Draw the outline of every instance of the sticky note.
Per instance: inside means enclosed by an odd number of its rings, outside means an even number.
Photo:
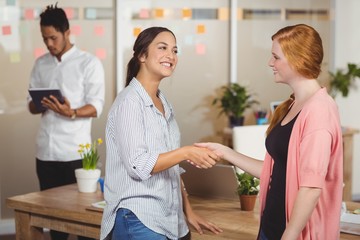
[[[193,45],[194,40],[194,36],[192,35],[189,35],[185,36],[185,37],[184,41],[186,45]]]
[[[151,16],[150,15],[149,9],[141,9],[139,13],[139,18],[143,19],[147,19]]]
[[[106,58],[106,50],[103,48],[98,48],[97,50],[96,48],[95,54],[98,58],[102,60]]]
[[[80,35],[82,31],[82,27],[79,25],[73,25],[71,28],[71,32],[70,30],[71,34],[72,34],[76,36],[79,36]]]
[[[218,19],[221,20],[229,20],[229,8],[219,8],[218,11]]]
[[[98,25],[94,27],[94,32],[96,36],[102,36],[104,35],[104,31],[105,31],[103,26],[102,25]]]
[[[133,32],[134,37],[136,37],[140,34],[141,30],[141,28],[135,28],[134,27]]]
[[[156,18],[160,18],[164,17],[164,10],[159,8],[155,9],[155,16]]]
[[[200,55],[204,55],[206,52],[206,46],[204,44],[200,43],[198,44],[196,44],[196,54]]]
[[[33,20],[35,18],[34,9],[25,9],[24,14],[24,19],[29,20]]]
[[[206,25],[201,24],[197,25],[197,32],[198,34],[202,34],[205,33],[205,26]]]
[[[13,52],[15,53],[10,53],[10,62],[13,63],[19,63],[21,59],[20,53],[18,52]]]
[[[6,5],[9,6],[15,6],[16,2],[16,0],[6,0]]]
[[[74,9],[72,8],[64,8],[65,13],[68,19],[73,19],[74,17]]]
[[[185,9],[182,9],[182,15],[183,19],[190,19],[192,17],[192,13],[191,9],[187,8],[183,8]]]
[[[96,9],[90,8],[89,7],[86,11],[86,18],[89,19],[96,19],[97,15],[97,13]]]
[[[4,25],[6,26],[2,26],[2,35],[11,35],[12,31],[11,30],[11,26],[9,25]]]
[[[37,58],[45,54],[45,49],[41,48],[35,48],[34,50],[34,54],[35,58]]]

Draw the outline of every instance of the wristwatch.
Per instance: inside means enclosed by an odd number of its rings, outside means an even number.
[[[75,108],[74,111],[72,115],[71,114],[71,119],[73,119],[73,121],[76,117],[77,115],[77,111]]]

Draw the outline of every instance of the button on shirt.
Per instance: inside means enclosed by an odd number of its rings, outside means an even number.
[[[180,178],[181,168],[177,165],[155,174],[150,174],[160,154],[179,148],[180,144],[180,136],[179,129],[174,117],[173,111],[171,106],[159,90],[158,95],[165,109],[165,116],[156,108],[150,97],[140,83],[134,78],[130,83],[116,98],[109,112],[106,133],[107,152],[105,186],[104,196],[107,204],[104,210],[101,229],[101,239],[111,239],[110,233],[114,225],[117,209],[124,208],[131,210],[140,220],[146,226],[156,232],[165,235],[170,239],[177,239],[184,236],[189,231],[186,223],[182,205],[181,187]]]
[[[73,46],[72,48],[62,55],[61,62],[55,57],[48,53],[37,59],[33,68],[30,81],[30,88],[56,88],[61,90],[62,94],[69,100],[72,109],[79,108],[89,103],[96,108],[97,116],[100,116],[104,103],[104,72],[102,64],[96,57]],[[78,118],[74,119],[58,114],[50,109],[42,114],[40,126],[37,137],[37,158],[42,160],[53,161],[68,161],[80,159],[79,153],[77,152],[79,144],[91,143],[91,124],[92,118]],[[28,95],[28,102],[32,98]]]

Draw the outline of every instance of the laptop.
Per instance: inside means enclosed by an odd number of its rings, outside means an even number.
[[[187,162],[183,162],[179,164],[186,172],[181,175],[185,185],[186,190],[189,195],[207,198],[235,199],[237,200],[239,199],[238,195],[236,191],[238,184],[235,172],[236,172],[235,167],[231,165],[217,164],[209,169],[200,169],[194,166]]]

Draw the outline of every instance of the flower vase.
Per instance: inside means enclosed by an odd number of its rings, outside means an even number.
[[[254,209],[257,197],[257,195],[239,195],[240,200],[241,210],[246,211],[253,211]]]
[[[88,170],[81,168],[75,170],[75,174],[77,182],[79,192],[88,193],[96,192],[97,191],[98,181],[100,177],[101,173],[101,169],[92,169]]]

